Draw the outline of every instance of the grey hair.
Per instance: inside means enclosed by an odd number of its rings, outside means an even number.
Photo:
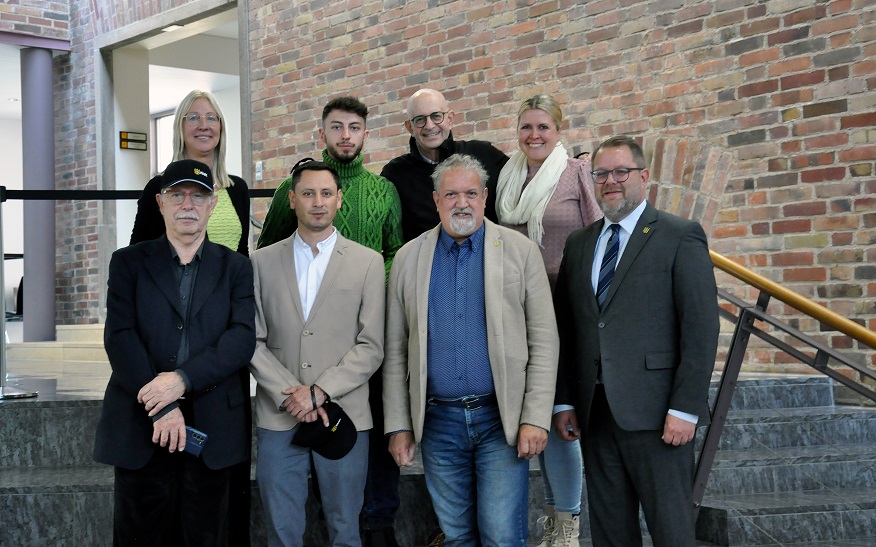
[[[458,169],[476,174],[480,180],[481,190],[485,189],[488,178],[488,174],[480,162],[472,156],[458,153],[452,155],[437,166],[431,176],[434,190],[437,193],[440,187],[440,183],[445,174],[451,170]]]

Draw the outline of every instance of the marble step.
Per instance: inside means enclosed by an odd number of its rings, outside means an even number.
[[[856,487],[876,489],[876,443],[863,444],[768,448],[741,450],[726,450],[718,452],[707,486],[708,494],[749,494],[795,492],[823,489],[851,488]]]
[[[697,524],[697,539],[720,545],[780,545],[797,544],[812,545],[822,541],[827,545],[838,545],[840,541],[869,540],[868,546],[876,544],[876,500],[873,489],[861,488],[845,488],[841,489],[823,489],[793,493],[720,495],[706,494]]]
[[[834,444],[876,443],[876,408],[845,406],[839,407],[827,406],[820,407],[744,410],[732,411],[728,416],[719,444],[719,450],[735,450],[755,448],[773,448],[789,446],[816,446]],[[699,433],[700,438],[704,434],[705,428],[700,428]]]
[[[822,375],[757,375],[747,374],[744,379],[738,381],[731,404],[731,410],[747,410],[833,406],[834,403],[833,380]],[[713,381],[709,394],[710,403],[713,403],[717,392],[717,383]]]
[[[18,361],[31,361],[49,364],[63,362],[67,364],[81,363],[86,364],[109,363],[108,358],[102,341],[97,342],[91,341],[52,341],[50,342],[37,342],[11,343],[7,345],[7,359]]]
[[[60,342],[95,342],[103,344],[104,324],[88,324],[86,325],[56,325],[56,340]]]

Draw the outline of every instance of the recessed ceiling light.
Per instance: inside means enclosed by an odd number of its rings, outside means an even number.
[[[178,30],[184,27],[177,25],[171,25],[162,29],[162,32],[170,32]]]

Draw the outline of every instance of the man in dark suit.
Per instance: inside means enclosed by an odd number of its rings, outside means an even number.
[[[582,437],[593,545],[632,546],[643,544],[637,520],[640,502],[655,546],[685,547],[695,545],[692,494],[695,428],[709,422],[707,393],[716,354],[719,327],[715,279],[704,232],[700,224],[658,211],[644,200],[649,174],[641,148],[632,138],[620,136],[605,140],[593,154],[593,181],[605,218],[572,234],[567,240],[555,295],[561,350],[556,401],[566,409],[556,414],[553,422],[560,436],[568,440]]]
[[[229,468],[249,457],[251,428],[245,408],[249,403],[247,365],[255,349],[253,275],[249,259],[206,239],[206,225],[216,203],[212,176],[208,166],[191,159],[171,163],[163,174],[162,191],[156,196],[166,227],[166,236],[120,249],[113,254],[109,268],[105,346],[112,370],[97,431],[94,460],[115,466],[114,539],[115,545],[227,545]],[[188,425],[207,434],[207,440],[199,457],[185,452]]]

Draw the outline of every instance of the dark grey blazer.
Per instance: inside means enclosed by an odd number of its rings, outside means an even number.
[[[602,313],[598,307],[590,278],[597,239],[605,221],[599,221],[573,233],[567,240],[555,292],[555,304],[561,345],[556,403],[575,405],[579,426],[586,432],[598,367],[601,362],[607,400],[617,424],[625,430],[662,430],[669,408],[699,416],[699,425],[707,424],[710,419],[707,400],[709,382],[716,355],[719,326],[715,279],[704,232],[698,223],[659,211],[648,204],[626,246],[609,289]]]
[[[189,359],[181,364],[175,362],[183,327],[178,286],[173,272],[174,264],[166,235],[121,249],[113,253],[109,268],[105,346],[112,369],[97,430],[94,457],[96,461],[128,469],[139,469],[147,463],[157,446],[151,442],[153,427],[143,405],[136,400],[139,389],[161,372],[183,368],[193,386],[186,394],[186,424],[208,433],[208,440],[201,455],[208,468],[221,469],[249,458],[251,426],[247,407],[249,400],[248,363],[255,350],[253,271],[249,259],[222,246],[206,241],[202,253],[190,309]]]

